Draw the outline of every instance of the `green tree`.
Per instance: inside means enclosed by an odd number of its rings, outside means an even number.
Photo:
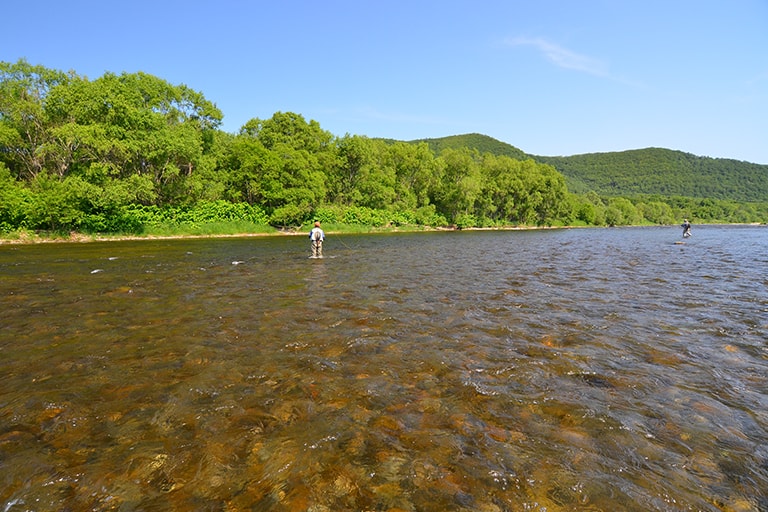
[[[14,64],[0,61],[0,161],[4,162],[15,177],[25,180],[31,180],[50,166],[47,153],[40,149],[51,144],[50,123],[45,111],[47,97],[52,88],[67,83],[71,77],[65,73],[31,65],[24,60],[20,60]]]
[[[363,164],[357,169],[353,196],[355,205],[375,209],[385,210],[393,207],[397,194],[395,189],[397,182],[396,170],[393,163],[389,157],[389,147],[381,140],[372,141],[368,139],[365,144],[367,148],[366,157],[357,159]],[[359,151],[357,156],[363,156]]]
[[[244,137],[253,137],[274,156],[275,165],[262,168],[258,178],[258,200],[273,217],[273,223],[280,226],[297,225],[310,216],[313,209],[323,204],[327,193],[327,182],[324,170],[327,166],[336,164],[336,155],[332,135],[322,130],[316,121],[306,122],[301,115],[290,113],[276,113],[271,119],[264,121],[255,118],[245,124],[240,133]]]
[[[389,146],[386,159],[395,171],[396,176],[394,208],[402,210],[411,210],[429,207],[441,180],[442,167],[437,162],[434,155],[426,143],[410,144],[398,142]]]
[[[497,192],[500,196],[499,200],[506,218],[522,224],[544,225],[553,223],[570,212],[567,189],[564,178],[551,166],[528,159],[517,164],[501,161],[503,172],[495,171],[497,186]]]
[[[221,112],[201,94],[182,85],[174,86],[156,77],[143,73],[115,75],[108,73],[93,81],[82,78],[52,89],[46,110],[54,126],[51,130],[54,140],[45,151],[49,154],[57,155],[57,160],[66,164],[59,167],[58,175],[62,176],[73,167],[72,171],[89,178],[91,164],[108,171],[108,178],[123,178],[137,174],[151,177],[155,185],[157,200],[161,203],[195,200],[194,192],[207,188],[190,179],[200,167],[212,165],[204,159],[206,141],[221,121]]]
[[[537,170],[536,177],[531,187],[538,200],[535,207],[536,221],[538,225],[550,225],[559,219],[567,215],[569,211],[567,198],[568,194],[564,177],[551,166],[546,164],[537,164]],[[524,165],[528,162],[533,163],[533,160],[527,160]]]
[[[588,225],[602,226],[606,224],[605,211],[605,206],[603,202],[597,194],[593,192],[589,192],[585,194],[573,195],[572,204],[574,218]]]
[[[519,190],[522,186],[520,176],[521,161],[504,156],[497,156],[489,154],[483,155],[482,168],[485,175],[484,189],[478,201],[477,210],[479,215],[496,222],[514,221],[515,207],[518,198],[515,194],[515,190]]]
[[[440,186],[436,192],[436,203],[440,212],[446,216],[450,221],[455,222],[460,214],[468,215],[474,213],[474,206],[483,188],[482,174],[479,162],[479,152],[466,149],[449,149],[442,150],[438,158],[443,166],[442,180]]]
[[[650,201],[646,202],[639,202],[635,205],[640,215],[648,221],[655,224],[664,225],[675,223],[676,221],[672,208],[667,204],[661,201]]]
[[[382,144],[366,137],[346,135],[337,141],[338,155],[338,164],[333,168],[329,170],[329,199],[335,202],[348,205],[357,205],[365,203],[361,190],[361,182],[373,173],[371,169],[377,165]]]
[[[252,205],[262,203],[265,199],[262,189],[262,176],[266,174],[278,174],[281,163],[275,154],[266,149],[260,141],[253,137],[245,134],[241,134],[235,137],[228,146],[227,153],[223,160],[228,173],[227,182],[227,196],[234,201],[244,201]]]
[[[608,200],[606,208],[606,220],[607,224],[612,226],[627,225],[636,225],[642,223],[642,217],[635,206],[629,199],[621,197],[613,197]]]

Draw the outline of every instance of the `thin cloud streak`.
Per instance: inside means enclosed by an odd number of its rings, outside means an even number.
[[[566,69],[578,71],[601,77],[610,77],[606,65],[600,60],[584,55],[579,54],[541,38],[534,38],[519,37],[515,38],[510,38],[505,41],[509,46],[532,46],[545,56],[548,60],[557,66]]]

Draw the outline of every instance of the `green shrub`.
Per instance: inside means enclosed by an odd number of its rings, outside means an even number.
[[[435,205],[432,204],[425,206],[418,209],[415,213],[415,223],[426,226],[444,226],[448,225],[447,219],[442,215],[437,213]]]
[[[337,206],[324,206],[316,209],[312,217],[313,221],[318,221],[324,224],[336,224],[340,223],[344,216],[343,207]]]
[[[300,226],[307,217],[309,212],[299,206],[288,204],[275,209],[269,217],[269,224],[276,227],[291,227]]]
[[[456,216],[455,222],[456,226],[460,229],[475,227],[478,227],[479,223],[477,219],[474,215],[470,214],[460,214]]]
[[[0,162],[0,232],[10,232],[18,229],[27,227],[30,212],[33,208],[34,198],[31,191],[14,180],[10,175],[5,167]]]

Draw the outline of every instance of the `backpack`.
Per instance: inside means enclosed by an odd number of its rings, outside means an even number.
[[[322,239],[322,235],[320,230],[319,229],[315,229],[313,235],[312,240],[316,241],[320,241]]]

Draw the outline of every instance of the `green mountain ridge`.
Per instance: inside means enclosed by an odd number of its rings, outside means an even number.
[[[407,142],[414,143],[427,143],[430,148],[434,153],[439,154],[442,150],[447,148],[456,149],[466,147],[477,150],[481,153],[490,153],[499,156],[506,156],[520,160],[535,158],[516,147],[486,135],[475,133],[468,134],[448,136],[440,138],[422,139],[413,140]]]
[[[551,165],[565,176],[569,190],[578,193],[593,191],[601,195],[612,196],[650,195],[675,196],[754,202],[768,202],[768,166],[738,160],[698,156],[680,151],[655,147],[614,152],[577,154],[570,156],[546,156],[529,154],[514,146],[483,134],[472,133],[436,138],[407,141],[411,143],[426,143],[437,154],[444,149],[466,147],[485,153],[507,156],[518,159],[529,159]]]

